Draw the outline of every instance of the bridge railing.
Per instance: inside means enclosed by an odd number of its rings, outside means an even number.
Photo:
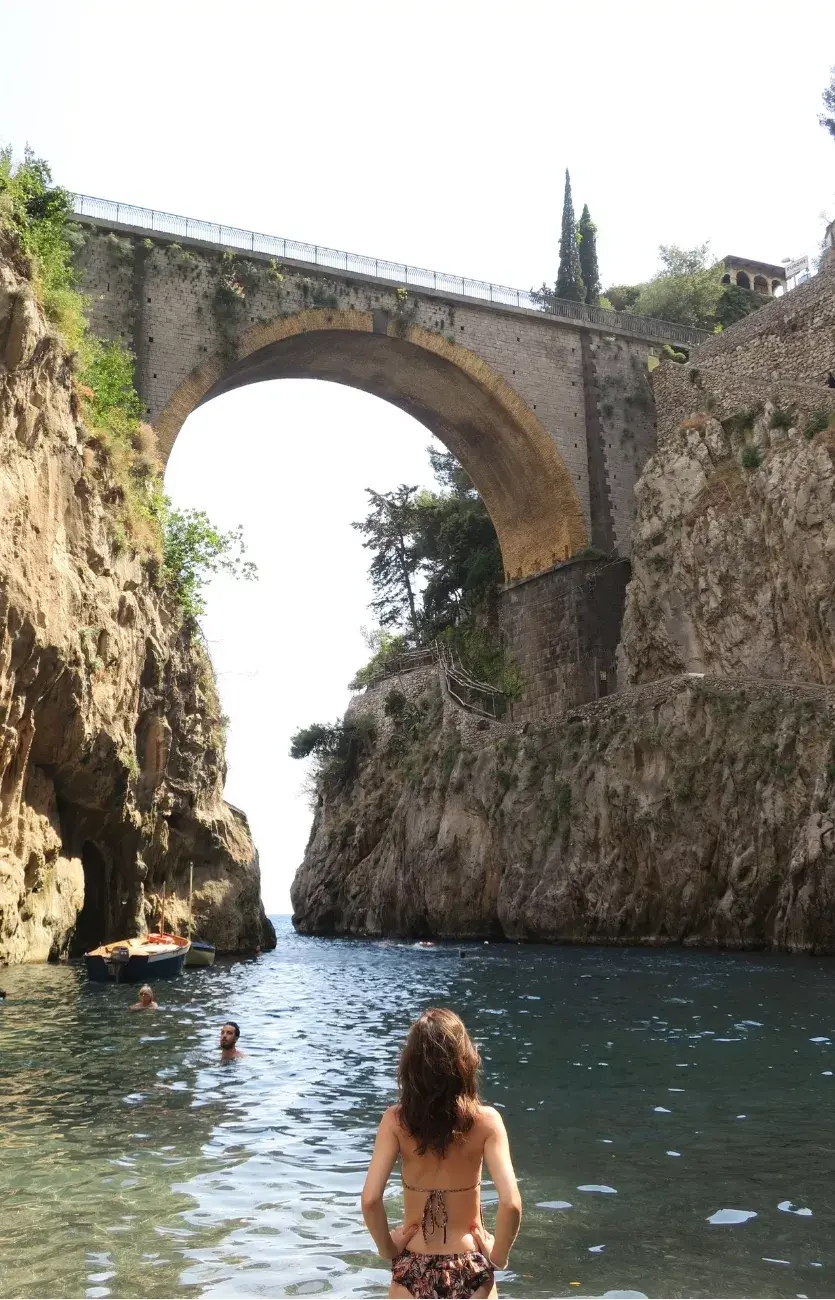
[[[544,305],[528,291],[352,253],[104,199],[78,194],[72,196],[75,215],[187,239],[197,239],[224,247],[266,254],[277,259],[305,263],[314,266],[376,277],[397,284],[468,297],[504,306],[524,308],[609,329],[619,329],[651,340],[695,346],[710,336],[707,332],[680,325],[555,298]]]

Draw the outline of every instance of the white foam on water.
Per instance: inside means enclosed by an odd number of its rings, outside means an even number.
[[[808,1040],[813,1043],[820,1044],[820,1043],[829,1044],[831,1043],[831,1038],[824,1036],[818,1037],[812,1037]]]
[[[751,1211],[726,1208],[715,1211],[706,1221],[715,1225],[726,1225],[741,1224],[757,1216],[757,1212]]]
[[[602,1244],[588,1248],[589,1253],[593,1253],[597,1254],[602,1253],[605,1249],[605,1244]]]
[[[572,1203],[561,1200],[556,1200],[554,1201],[549,1201],[536,1203],[536,1207],[551,1210],[558,1211],[573,1208]]]
[[[642,1292],[631,1290],[619,1290],[618,1289],[605,1291],[601,1300],[648,1300],[648,1297]]]
[[[777,1204],[777,1209],[784,1212],[793,1214],[804,1217],[812,1217],[813,1211],[807,1207],[798,1206],[790,1200],[784,1200]]]
[[[824,1076],[832,1076],[833,1072],[834,1071],[828,1070],[822,1072],[823,1077]]]
[[[610,1195],[617,1194],[613,1186],[592,1184],[590,1185],[579,1185],[576,1189],[582,1192],[593,1193],[597,1193]]]
[[[772,1264],[787,1266],[791,1266],[791,1261],[768,1257],[761,1257],[763,1261]]]
[[[661,1106],[657,1106],[653,1108],[655,1113],[661,1113],[670,1114],[672,1113],[670,1109]]]
[[[671,1150],[666,1151],[666,1155],[670,1157],[680,1157],[681,1153],[677,1151]]]

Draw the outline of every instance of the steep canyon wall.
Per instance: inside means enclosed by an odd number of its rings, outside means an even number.
[[[261,903],[258,860],[245,817],[223,801],[224,759],[223,725],[210,662],[198,638],[185,630],[177,609],[153,579],[153,566],[141,563],[120,540],[114,521],[115,482],[88,445],[64,348],[46,330],[16,247],[0,235],[0,638],[0,961],[40,960],[82,950],[104,938],[140,933],[156,924],[162,884],[167,884],[169,928],[184,930],[189,864],[194,866],[196,928],[222,951],[245,950],[275,942]]]

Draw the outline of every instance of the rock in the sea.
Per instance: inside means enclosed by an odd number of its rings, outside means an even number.
[[[176,929],[185,927],[189,865],[193,863],[195,930],[225,952],[274,945],[274,934],[261,905],[258,859],[244,816],[223,801],[224,743],[222,716],[207,652],[153,580],[153,574],[113,534],[113,503],[118,487],[84,446],[67,358],[45,328],[14,250],[0,238],[0,797],[0,961],[39,960],[154,927],[163,885],[168,889],[167,920]]]

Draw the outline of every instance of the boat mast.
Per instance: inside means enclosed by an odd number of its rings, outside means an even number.
[[[193,883],[193,863],[190,863],[189,874],[189,896],[188,919],[188,926],[187,937],[191,940],[192,932],[192,905]]]

